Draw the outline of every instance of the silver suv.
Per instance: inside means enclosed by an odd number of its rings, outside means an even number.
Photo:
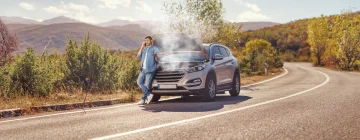
[[[154,45],[158,47],[160,51],[159,55],[160,59],[157,72],[156,73],[152,85],[151,91],[154,96],[151,102],[157,102],[161,96],[176,96],[183,95],[181,96],[197,95],[202,96],[203,101],[213,101],[217,94],[223,94],[228,90],[231,96],[238,96],[240,92],[240,72],[237,60],[231,53],[228,48],[220,44],[215,43],[211,44],[202,44],[197,40],[190,37],[184,34],[178,33],[173,34],[162,34],[154,36]]]

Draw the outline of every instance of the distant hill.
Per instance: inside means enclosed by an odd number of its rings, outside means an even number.
[[[130,24],[132,24],[132,22],[127,20],[115,19],[107,22],[106,22],[98,24],[98,26],[104,27],[115,26],[122,26]]]
[[[24,28],[31,27],[42,26],[44,25],[38,24],[7,24],[7,28],[12,31],[13,30]]]
[[[43,24],[47,25],[51,24],[66,23],[81,23],[81,21],[77,20],[64,16],[60,16],[45,20],[41,22],[39,22],[35,20],[19,17],[14,17],[0,16],[0,17],[5,24]]]
[[[74,19],[72,19],[64,16],[60,16],[58,17],[53,18],[51,19],[45,20],[41,23],[46,24],[52,24],[67,23],[78,23],[82,22]]]
[[[64,23],[60,24],[42,25],[31,26],[25,27],[24,25],[14,24],[9,24],[8,26],[11,32],[16,34],[18,38],[21,42],[19,49],[17,52],[21,52],[25,51],[27,47],[33,47],[37,53],[40,53],[48,42],[50,36],[52,39],[52,43],[49,48],[53,47],[54,48],[61,52],[65,51],[65,46],[68,35],[72,38],[76,37],[78,41],[82,40],[83,36],[88,32],[90,33],[90,37],[95,41],[102,45],[102,46],[110,49],[123,50],[123,51],[136,49],[140,46],[145,36],[153,34],[151,32],[143,28],[138,25],[128,25],[123,27],[119,26],[107,27],[100,27],[83,23]],[[131,26],[131,28],[128,27]]]
[[[274,25],[278,25],[281,23],[267,22],[239,22],[235,23],[238,25],[242,25],[242,31],[257,30],[262,28],[271,27],[276,26]]]
[[[25,18],[19,17],[12,17],[4,16],[0,16],[1,20],[6,24],[39,24],[41,23],[35,20]]]

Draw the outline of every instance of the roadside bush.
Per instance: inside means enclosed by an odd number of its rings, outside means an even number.
[[[14,68],[12,72],[10,73],[11,81],[8,88],[9,96],[17,96],[18,94],[23,95],[35,95],[46,96],[50,94],[52,88],[52,84],[50,82],[50,75],[47,73],[45,68],[40,65],[40,61],[39,59],[35,57],[34,51],[32,48],[28,48],[26,53],[23,57],[19,58],[16,60]]]
[[[13,72],[13,70],[14,64],[6,64],[2,67],[0,67],[0,97],[10,98],[9,97],[9,92],[11,88],[10,89],[11,80],[11,76]]]
[[[286,62],[295,62],[296,60],[295,56],[295,52],[290,51],[286,51],[282,56],[282,59]]]
[[[360,60],[356,60],[358,61],[355,61],[354,68],[354,70],[360,70]]]
[[[121,84],[120,88],[124,90],[129,90],[133,89],[137,87],[137,80],[140,70],[140,65],[138,64],[138,60],[135,58],[125,62],[125,64],[122,68],[121,75],[120,86]]]
[[[265,73],[265,67],[269,70],[273,68],[280,68],[283,66],[283,62],[278,51],[274,50],[270,43],[262,39],[258,39],[250,41],[246,44],[245,50],[244,48],[243,52],[244,56],[239,64],[242,72],[247,74],[248,75],[260,75]]]
[[[84,38],[84,39],[80,44],[80,46],[77,45],[76,40],[69,39],[66,46],[66,63],[67,69],[65,72],[65,82],[70,86],[74,86],[77,88],[81,88],[87,91],[97,92],[100,91],[113,91],[119,89],[120,81],[120,75],[122,64],[122,60],[118,60],[119,57],[115,57],[111,55],[107,50],[102,50],[100,45],[92,41],[91,43],[89,33]]]

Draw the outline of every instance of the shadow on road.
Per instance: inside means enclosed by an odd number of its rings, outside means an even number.
[[[246,96],[242,96],[232,97],[228,95],[218,95],[215,100],[216,101],[210,102],[202,102],[200,97],[195,96],[191,96],[186,98],[179,98],[170,100],[162,101],[143,106],[141,106],[145,111],[158,112],[203,112],[217,110],[221,109],[226,105],[236,104],[247,100],[252,98],[253,97]]]

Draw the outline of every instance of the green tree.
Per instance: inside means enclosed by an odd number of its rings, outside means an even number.
[[[28,48],[26,54],[22,57],[16,60],[14,70],[11,76],[12,81],[11,82],[10,87],[12,87],[9,92],[13,95],[38,95],[45,96],[49,95],[52,89],[52,85],[50,81],[50,77],[46,71],[44,67],[36,57],[33,49],[32,48]]]
[[[314,18],[308,21],[308,38],[307,40],[310,45],[310,49],[313,60],[313,63],[316,65],[323,65],[322,61],[326,48],[328,47],[329,33],[328,17],[326,17],[322,15],[322,16],[318,18]]]
[[[218,28],[217,34],[215,38],[215,39],[218,43],[223,44],[228,47],[235,49],[240,46],[240,42],[241,28],[243,27],[238,25],[226,23],[222,23]]]
[[[270,42],[267,41],[262,39],[256,39],[248,42],[247,42],[245,47],[243,50],[243,54],[245,55],[241,62],[242,70],[248,73],[249,69],[251,73],[260,74],[261,74],[265,72],[265,68],[271,69],[272,68],[277,68],[282,67],[283,63],[278,52],[275,51]]]
[[[332,29],[335,38],[336,44],[336,56],[338,64],[342,69],[347,70],[351,70],[355,64],[356,60],[360,59],[360,39],[359,41],[360,35],[360,16],[359,14],[355,14],[350,10],[344,12],[340,15],[336,16],[335,19]]]
[[[215,35],[216,35],[217,27],[222,24],[223,20],[223,16],[224,10],[223,5],[221,0],[184,0],[186,1],[174,2],[165,2],[163,9],[165,13],[167,21],[165,31],[162,32],[182,32],[197,38],[204,42],[208,42],[214,39]]]

